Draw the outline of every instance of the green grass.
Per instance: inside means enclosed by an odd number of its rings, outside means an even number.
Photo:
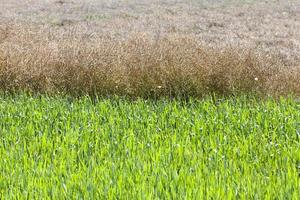
[[[110,99],[99,99],[96,103],[88,98],[76,100],[60,97],[55,97],[19,95],[6,97],[1,95],[0,103],[0,199],[13,199],[18,198],[89,199],[99,198],[106,199],[228,199],[236,198],[243,199],[297,199],[300,195],[300,103],[293,99],[269,100],[257,100],[253,98],[242,97],[215,101],[209,98],[200,101],[192,100],[188,102],[176,101],[150,101],[143,100],[131,101],[118,98]]]

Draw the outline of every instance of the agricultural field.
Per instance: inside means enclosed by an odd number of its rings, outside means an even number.
[[[300,2],[296,0],[188,0],[109,0],[0,0],[0,199],[253,199],[300,199]]]
[[[0,129],[1,133],[0,152],[1,157],[0,174],[0,199],[11,199],[48,197],[54,199],[64,198],[79,199],[195,199],[274,199],[297,199],[300,195],[300,103],[292,99],[282,99],[277,101],[270,99],[259,101],[255,98],[246,97],[219,99],[208,97],[201,100],[177,101],[164,100],[154,101],[141,100],[131,101],[121,98],[101,99],[93,100],[87,97],[76,100],[65,97],[50,97],[42,96],[36,97],[22,94],[15,96],[5,96],[0,98]]]

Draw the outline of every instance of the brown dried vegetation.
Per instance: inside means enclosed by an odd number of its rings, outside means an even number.
[[[91,37],[75,34],[76,30],[66,30],[61,34],[41,28],[12,24],[0,28],[0,90],[13,92],[23,90],[52,93],[61,92],[76,95],[124,95],[134,97],[156,97],[167,96],[172,97],[185,96],[199,97],[211,93],[226,95],[241,93],[251,93],[267,95],[278,95],[293,94],[300,95],[300,68],[296,66],[286,66],[274,56],[267,55],[263,50],[240,47],[215,48],[201,43],[192,37],[186,37],[170,35],[154,39],[146,34],[138,34],[126,39],[119,39],[101,34]]]
[[[226,0],[216,1],[211,0],[183,1],[163,0],[102,1],[88,0],[64,1],[50,0],[22,1],[12,0],[8,1],[0,0],[0,90],[12,92],[22,90],[52,93],[62,92],[77,95],[87,94],[92,95],[124,95],[133,97],[188,96],[200,97],[210,93],[225,95],[241,93],[253,93],[261,95],[284,95],[291,94],[300,95],[300,25],[299,21],[300,1],[293,0],[259,1],[255,0],[247,2],[238,0],[230,1]]]

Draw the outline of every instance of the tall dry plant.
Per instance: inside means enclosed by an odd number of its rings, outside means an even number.
[[[270,56],[260,50],[242,47],[231,47],[225,48],[213,47],[203,44],[192,37],[168,35],[160,38],[154,38],[142,33],[126,38],[116,38],[108,35],[98,34],[90,36],[70,30],[60,31],[45,27],[35,27],[15,24],[0,27],[0,89],[4,91],[12,91],[27,90],[35,92],[46,92],[51,93],[62,92],[74,95],[125,95],[133,97],[159,97],[163,96],[176,97],[200,97],[210,93],[225,95],[241,93],[254,93],[262,95],[271,95],[300,94],[300,67],[285,66],[275,57]]]

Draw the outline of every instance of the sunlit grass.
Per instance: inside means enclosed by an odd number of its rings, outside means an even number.
[[[57,97],[18,95],[7,97],[0,97],[0,199],[19,198],[62,198],[145,199],[201,199],[205,198],[220,199],[240,198],[245,199],[271,199],[275,197],[279,199],[295,199],[300,196],[300,184],[299,180],[300,166],[300,103],[290,99],[283,99],[276,101],[271,99],[258,101],[254,98],[244,97],[233,99],[214,100],[209,97],[203,100],[177,101],[150,101],[143,100],[131,101],[118,98],[93,101],[89,98],[73,99]]]

